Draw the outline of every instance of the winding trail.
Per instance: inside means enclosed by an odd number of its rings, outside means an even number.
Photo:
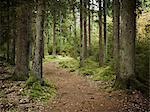
[[[98,90],[98,89],[95,84],[84,77],[81,76],[76,74],[77,73],[72,73],[65,69],[59,67],[57,63],[55,62],[50,62],[45,64],[44,65],[44,72],[45,78],[52,82],[56,85],[57,92],[57,96],[50,102],[49,101],[48,107],[47,107],[42,111],[45,112],[117,112],[117,110],[119,110],[120,105],[120,101],[114,97],[110,95],[111,93],[106,92]]]

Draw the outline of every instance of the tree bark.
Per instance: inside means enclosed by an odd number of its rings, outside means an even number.
[[[74,36],[76,40],[76,16],[75,11],[75,7],[73,5],[73,13],[74,25]]]
[[[60,53],[62,48],[63,43],[61,42],[63,42],[62,39],[62,24],[63,16],[60,10]]]
[[[55,57],[56,53],[56,15],[54,13],[53,18],[53,51],[52,53]]]
[[[28,25],[28,19],[29,13],[28,13],[30,10],[28,4],[26,2],[22,2],[17,8],[17,13],[16,11],[17,17],[17,30],[16,47],[16,66],[14,74],[14,79],[17,80],[26,80],[28,78],[29,66],[29,42],[28,27],[29,23]]]
[[[73,16],[74,26],[74,30],[73,28],[74,32],[73,30],[74,34],[74,55],[76,59],[77,57],[77,53],[78,43],[77,45],[78,41],[77,43],[77,38],[76,25],[77,27],[76,21],[76,17],[75,6],[73,4]]]
[[[131,87],[133,80],[135,76],[135,47],[136,29],[136,0],[122,0],[121,5],[121,28],[120,45],[121,49],[120,50],[120,74],[118,78],[117,76],[117,81],[120,88],[127,88],[127,89]]]
[[[36,79],[40,81],[42,84],[43,80],[42,78],[43,74],[42,62],[43,56],[43,51],[44,53],[43,48],[43,44],[44,40],[43,42],[44,34],[43,36],[44,26],[44,2],[43,0],[39,0],[38,2],[37,9],[36,24],[36,35],[35,52],[32,69],[33,70],[32,72]]]
[[[99,66],[102,66],[103,64],[103,53],[102,40],[102,11],[101,4],[101,0],[99,0],[99,10],[98,14],[99,20]]]
[[[87,58],[87,2],[88,1],[84,0],[84,59]]]
[[[91,44],[91,18],[90,5],[90,0],[88,2],[88,35],[89,33],[88,38],[88,46],[89,44],[88,49],[88,53],[90,56]]]
[[[119,21],[120,17],[120,5],[119,0],[113,0],[113,44],[112,42],[113,46],[113,69],[114,67],[116,77],[120,76],[119,75],[119,48],[120,50],[119,44],[119,40],[120,32],[119,34],[120,24],[120,19]]]
[[[107,33],[106,29],[107,31],[107,25],[106,27],[107,23],[105,22],[107,22],[106,18],[107,20],[106,16],[107,4],[107,0],[103,0],[103,9],[104,23],[104,60],[106,63],[107,55]]]
[[[83,42],[83,0],[80,0],[80,67],[83,67],[84,61],[84,55]]]
[[[16,17],[16,12],[14,8],[13,9],[11,13],[13,14],[12,17],[13,22],[12,23],[12,30],[11,34],[12,38],[12,46],[11,51],[12,55],[11,56],[11,61],[12,65],[15,65],[16,49],[16,19],[15,21]]]
[[[16,41],[15,37],[13,37],[12,42],[12,56],[11,61],[12,63],[10,64],[15,65],[15,60],[16,50],[15,52],[16,45]],[[15,35],[15,34],[14,33],[14,35]]]
[[[9,32],[6,33],[8,33],[7,36],[8,36],[7,39],[8,37],[7,44],[7,59],[6,57],[8,63],[10,60],[10,54],[9,56],[10,52],[10,43]],[[9,31],[9,30],[8,29],[8,31]]]
[[[10,9],[9,11],[10,5],[9,0],[7,0],[7,59],[6,57],[7,61],[8,62],[9,62],[10,54],[10,17],[9,19],[10,13]]]
[[[93,27],[94,25],[93,26],[94,20],[94,5],[93,7],[94,3],[94,0],[92,0],[92,29],[93,31]]]

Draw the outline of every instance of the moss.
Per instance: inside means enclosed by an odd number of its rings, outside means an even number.
[[[71,70],[75,70],[80,67],[79,66],[79,65],[77,61],[72,59],[73,60],[67,60],[59,62],[60,66],[64,68],[67,68]]]
[[[81,74],[85,76],[90,76],[95,74],[95,71],[91,69],[89,69],[81,68],[80,71]]]
[[[97,68],[96,70],[96,74],[91,78],[96,81],[103,80],[108,81],[109,80],[113,81],[115,78],[115,76],[113,70],[110,66],[106,66],[106,67]]]
[[[28,86],[32,86],[34,82],[35,83],[37,80],[34,76],[30,74],[30,75],[27,81],[26,82],[27,87]]]
[[[38,81],[32,76],[31,75],[27,81],[26,80],[26,85],[22,92],[22,95],[29,96],[34,99],[37,100],[43,101],[47,101],[48,99],[53,97],[54,95],[55,97],[55,93],[56,93],[54,85],[50,84],[49,83],[48,81],[44,81],[44,83],[42,86],[39,81]]]

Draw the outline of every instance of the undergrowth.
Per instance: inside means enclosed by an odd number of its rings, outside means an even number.
[[[28,80],[27,79],[26,84],[22,92],[22,95],[31,97],[33,100],[39,100],[45,102],[49,100],[50,98],[54,97],[56,93],[54,85],[50,84],[49,83],[47,80],[43,82],[45,83],[43,85],[39,84],[41,83],[37,81],[32,77],[34,76],[30,76]]]
[[[84,63],[84,67],[80,68],[79,65],[79,60],[69,57],[57,56],[55,56],[55,58],[52,56],[48,56],[45,58],[45,62],[52,61],[59,62],[59,63],[62,68],[66,68],[69,69],[70,72],[80,72],[78,73],[84,76],[87,76],[93,80],[96,81],[102,80],[107,81],[111,80],[112,82],[115,78],[115,77],[112,67],[109,65],[107,65],[103,67],[99,67],[98,63],[96,61],[92,60],[92,57],[86,59]]]

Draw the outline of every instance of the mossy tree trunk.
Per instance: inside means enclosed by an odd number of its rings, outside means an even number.
[[[27,2],[21,2],[17,8],[16,7],[17,23],[17,30],[16,47],[16,66],[14,74],[14,79],[17,80],[26,80],[28,78],[29,68],[29,39],[28,28],[32,26],[27,26],[29,25],[28,22],[29,12],[31,11]]]
[[[135,47],[136,29],[136,0],[122,0],[121,5],[121,27],[120,44],[120,73],[119,78],[118,76],[116,80],[118,83],[118,87],[121,88],[127,88],[127,89],[131,87],[132,85],[132,81],[134,80],[135,76]]]
[[[32,75],[41,83],[43,82],[42,77],[43,71],[42,67],[43,51],[43,44],[44,40],[43,42],[44,34],[43,36],[44,26],[44,1],[42,0],[38,0],[37,7],[36,23],[36,34],[35,47],[35,51],[33,63],[32,68]]]

